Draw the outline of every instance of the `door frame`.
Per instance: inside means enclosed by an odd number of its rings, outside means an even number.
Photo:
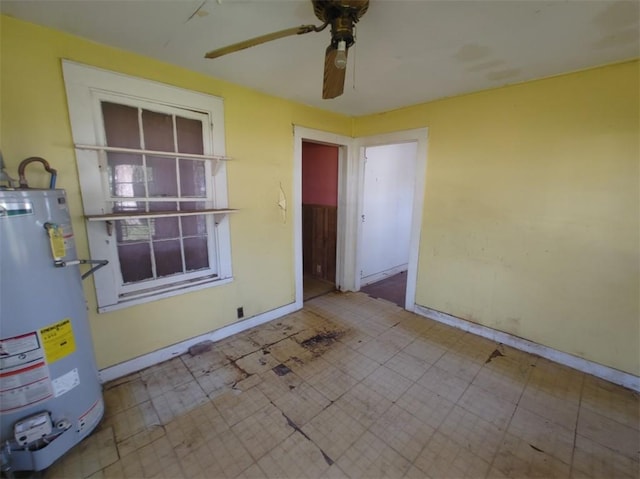
[[[338,173],[338,195],[336,269],[336,287],[342,291],[360,291],[360,266],[359,247],[361,240],[361,224],[360,219],[363,209],[364,171],[364,147],[377,146],[417,141],[417,152],[410,241],[410,246],[405,303],[405,309],[415,311],[416,290],[419,252],[425,189],[427,158],[428,128],[420,128],[364,137],[354,138],[296,125],[294,125],[293,212],[295,299],[295,305],[299,310],[303,307],[302,217],[302,143],[306,140],[313,142],[339,146]]]
[[[365,163],[364,152],[366,147],[379,146],[412,142],[417,142],[416,155],[415,176],[412,211],[406,293],[405,298],[405,308],[409,311],[415,311],[415,306],[419,252],[425,190],[427,158],[428,128],[420,128],[358,138],[354,139],[354,149],[357,153],[358,194],[355,218],[360,218],[364,210],[364,173]],[[355,257],[355,274],[354,290],[359,291],[361,284],[361,278],[359,273],[361,269],[361,263],[362,221],[357,221],[354,241],[357,246],[357,253]]]
[[[349,248],[346,238],[353,236],[352,230],[357,226],[347,217],[348,207],[357,193],[348,187],[349,180],[353,175],[353,138],[300,126],[294,124],[294,168],[293,175],[294,197],[293,205],[294,227],[294,265],[295,287],[295,303],[297,308],[303,307],[302,214],[302,141],[309,141],[338,147],[338,185],[337,230],[336,257],[336,276],[335,280],[336,288],[342,291],[353,290],[353,274],[355,262],[355,247]]]

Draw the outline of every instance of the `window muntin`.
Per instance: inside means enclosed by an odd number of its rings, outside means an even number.
[[[175,112],[157,111],[158,105],[152,109],[104,100],[100,102],[105,136],[107,146],[177,153],[175,157],[107,152],[107,172],[110,196],[113,201],[112,212],[182,211],[206,208],[207,192],[207,175],[211,167],[203,160],[181,158],[180,153],[204,154],[204,127],[207,118],[187,118]],[[214,258],[209,253],[216,236],[210,233],[206,215],[184,217],[134,218],[115,221],[117,251],[122,282],[122,294],[155,286],[155,282],[163,278],[201,272],[211,275],[216,275]]]

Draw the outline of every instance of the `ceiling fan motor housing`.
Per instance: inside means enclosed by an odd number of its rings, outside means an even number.
[[[346,48],[351,47],[355,41],[353,34],[353,26],[368,9],[369,0],[312,0],[315,15],[323,22],[331,24],[331,40],[332,46],[337,48],[338,43],[342,41],[346,42]]]

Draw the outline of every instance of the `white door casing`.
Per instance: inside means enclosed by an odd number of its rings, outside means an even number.
[[[366,147],[413,142],[417,142],[414,191],[412,209],[405,309],[414,312],[420,237],[426,176],[428,128],[422,128],[360,138],[353,138],[294,125],[294,196],[293,200],[294,220],[295,303],[297,308],[302,308],[303,304],[302,220],[302,142],[305,140],[339,146],[337,247],[336,284],[341,291],[359,291],[361,264],[359,253],[362,234],[361,227],[364,181],[364,165],[362,151]]]
[[[366,285],[407,270],[408,265],[414,188],[417,141],[396,144],[372,146],[364,148],[363,214],[361,218],[362,230],[359,253],[361,260],[361,285]]]

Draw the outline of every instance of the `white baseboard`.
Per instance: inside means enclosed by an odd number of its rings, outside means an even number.
[[[300,305],[295,302],[284,306],[232,324],[199,336],[181,342],[103,369],[99,371],[100,382],[104,383],[133,373],[183,354],[187,352],[191,346],[206,340],[215,342],[281,317],[301,309]]]
[[[408,264],[403,264],[378,273],[375,273],[361,278],[361,287],[380,281],[388,277],[393,276],[404,271],[407,271],[408,267]]]
[[[640,378],[631,374],[556,350],[552,348],[517,337],[507,333],[474,323],[416,304],[415,313],[434,320],[480,336],[545,358],[555,362],[625,387],[640,393]]]
[[[491,328],[474,323],[416,304],[415,313],[428,318],[477,335],[545,358],[558,363],[625,387],[640,393],[640,377],[550,348]],[[99,376],[101,384],[133,373],[183,354],[187,352],[190,347],[202,341],[209,340],[215,342],[294,312],[302,308],[295,302],[290,304],[232,324],[210,332],[167,347],[106,368],[99,371]]]

